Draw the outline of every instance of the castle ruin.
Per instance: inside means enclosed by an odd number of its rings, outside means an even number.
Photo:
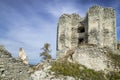
[[[117,49],[117,45],[116,32],[116,21],[115,10],[112,8],[106,8],[99,6],[92,6],[88,11],[86,15],[86,17],[82,18],[77,14],[70,14],[72,15],[67,14],[63,14],[59,19],[57,34],[57,58],[62,57],[65,55],[65,51],[68,49],[72,49],[79,48],[80,45],[85,44],[89,44],[96,45],[101,48],[108,47],[114,50]]]

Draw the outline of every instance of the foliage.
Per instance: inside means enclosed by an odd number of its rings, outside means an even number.
[[[49,53],[51,52],[50,48],[50,44],[49,43],[45,43],[43,47],[40,49],[44,52],[41,52],[40,55],[41,57],[42,55],[44,60],[51,59],[52,58],[50,54]]]
[[[120,72],[116,72],[110,71],[112,72],[110,72],[105,76],[109,79],[107,80],[120,80]]]
[[[91,69],[89,69],[84,66],[77,63],[73,63],[66,61],[61,61],[63,62],[57,61],[53,62],[52,61],[51,66],[52,66],[50,70],[56,73],[54,74],[57,75],[71,76],[77,79],[80,78],[83,80],[106,80],[104,76],[104,73],[100,71],[95,71]]]

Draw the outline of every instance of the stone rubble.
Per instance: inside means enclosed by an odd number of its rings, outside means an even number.
[[[68,76],[58,75],[60,76],[55,76],[55,73],[50,71],[51,66],[50,63],[46,62],[45,62],[43,67],[40,69],[35,71],[31,76],[31,80],[75,80],[75,78]],[[81,80],[80,78],[79,80]]]

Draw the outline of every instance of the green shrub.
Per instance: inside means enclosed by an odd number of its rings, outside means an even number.
[[[83,80],[120,80],[120,72],[116,71],[118,72],[113,71],[109,72],[106,74],[104,72],[100,71],[95,71],[91,69],[89,69],[84,66],[77,63],[73,63],[66,61],[62,60],[61,62],[60,60],[58,61],[52,62],[51,65],[52,66],[50,70],[56,73],[54,74],[57,75],[71,76],[77,79],[79,78]],[[107,56],[112,62],[111,63],[115,66],[113,67],[117,67],[120,68],[120,55],[116,54],[113,53],[115,52],[110,49],[106,47],[104,48],[106,52],[105,53]]]
[[[41,48],[42,52],[40,54],[40,58],[42,56],[44,60],[51,59],[52,58],[50,54],[51,50],[50,49],[50,44],[49,43],[45,43],[43,47]]]
[[[109,80],[120,80],[120,72],[115,72],[111,71],[113,72],[109,72],[106,76],[108,79]]]
[[[89,69],[84,66],[77,63],[72,63],[67,61],[59,62],[61,61],[56,61],[51,63],[52,66],[50,70],[56,73],[54,74],[57,75],[71,76],[77,79],[80,78],[84,80],[106,80],[104,76],[104,73],[102,72],[95,71],[91,69]]]

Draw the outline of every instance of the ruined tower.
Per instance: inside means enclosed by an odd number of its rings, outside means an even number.
[[[116,33],[116,20],[115,13],[114,9],[110,8],[106,8],[99,6],[92,6],[88,11],[85,17],[83,18],[81,17],[77,14],[63,14],[59,19],[57,34],[57,57],[63,57],[65,54],[66,50],[71,49],[73,49],[80,48],[78,47],[82,44],[92,44],[96,45],[100,47],[108,47],[112,49],[116,49],[117,48]]]
[[[111,48],[116,49],[116,29],[115,31],[116,27],[116,20],[115,13],[114,9],[110,8],[104,8],[100,6],[94,6],[90,8],[88,12],[88,43],[91,44],[97,44],[99,46],[104,47],[106,46]]]

